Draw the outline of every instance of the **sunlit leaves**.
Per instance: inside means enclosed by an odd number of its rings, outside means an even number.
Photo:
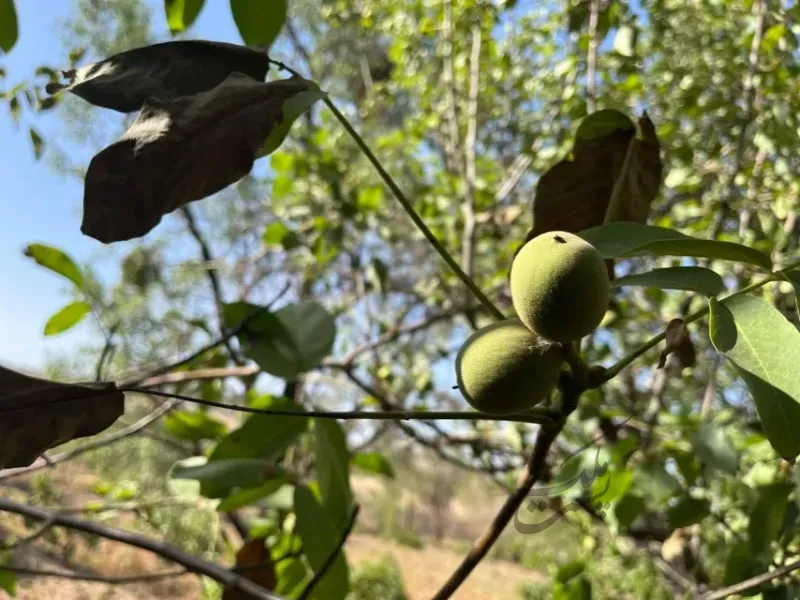
[[[83,286],[83,275],[72,259],[66,254],[59,249],[41,244],[29,244],[24,251],[25,255],[33,259],[42,266],[70,280],[79,288]]]
[[[796,434],[800,423],[800,381],[797,377],[797,366],[800,362],[800,332],[772,306],[763,300],[749,295],[739,295],[731,298],[723,304],[712,298],[710,302],[710,337],[716,349],[726,357],[739,375],[744,380],[754,399],[765,434],[779,455],[790,460],[800,454],[800,437]]]
[[[173,34],[181,32],[188,28],[192,25],[203,8],[206,0],[165,0],[165,11],[168,25],[170,30]]]
[[[354,455],[351,460],[352,465],[363,471],[384,476],[390,478],[394,478],[395,474],[392,466],[388,459],[382,454],[375,452],[362,452]]]
[[[79,323],[91,310],[91,306],[87,303],[83,301],[76,301],[67,305],[50,317],[45,325],[44,331],[44,335],[48,336],[58,334],[67,331]]]
[[[263,46],[267,51],[282,29],[287,17],[288,4],[287,0],[230,0],[230,6],[234,20],[244,42],[249,46]]]

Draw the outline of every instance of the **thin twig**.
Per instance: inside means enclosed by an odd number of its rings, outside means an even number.
[[[67,515],[61,515],[39,508],[30,506],[0,497],[0,511],[8,512],[22,515],[35,519],[47,521],[52,520],[54,525],[85,532],[148,551],[182,566],[189,571],[211,578],[227,587],[239,590],[251,598],[262,600],[285,600],[279,596],[272,593],[228,569],[214,563],[203,560],[188,554],[160,540],[151,539],[139,534]]]
[[[119,386],[126,386],[137,385],[141,382],[169,372],[179,368],[194,361],[204,354],[224,344],[233,337],[245,330],[248,325],[254,320],[270,309],[285,293],[289,289],[291,284],[287,283],[278,295],[263,308],[255,310],[240,322],[234,329],[224,333],[221,337],[196,351],[188,356],[173,363],[156,368],[150,371],[145,375],[139,375],[123,379],[117,382]]]
[[[231,337],[226,337],[227,330],[223,318],[223,311],[224,301],[221,284],[215,268],[210,268],[206,270],[207,276],[211,285],[219,320],[219,326],[224,338],[224,344],[232,360],[238,364],[243,364],[244,360],[239,355],[237,351],[230,342]],[[213,264],[214,258],[211,252],[210,246],[200,230],[195,217],[189,206],[182,206],[181,212],[186,222],[191,234],[195,239],[199,246],[203,260],[207,263]]]
[[[442,53],[443,64],[442,79],[442,87],[444,91],[447,129],[446,157],[449,163],[449,168],[464,176],[465,170],[460,158],[459,148],[461,147],[458,119],[456,108],[456,101],[457,95],[456,91],[453,58],[453,11],[452,0],[444,0],[443,12],[442,33],[443,38]]]
[[[124,585],[158,580],[183,576],[193,573],[189,570],[181,569],[146,574],[127,576],[108,576],[74,573],[67,573],[60,571],[19,567],[5,564],[0,566],[0,572],[7,571],[22,575],[41,577],[52,577],[73,580],[116,585]]]
[[[297,411],[272,409],[261,409],[206,400],[169,392],[137,388],[118,388],[124,392],[132,392],[165,397],[237,412],[283,416],[307,417],[328,419],[395,420],[468,420],[509,421],[530,423],[553,424],[553,413],[544,409],[530,411],[513,415],[494,415],[473,411],[408,411],[404,410],[380,411],[323,411],[319,410],[307,411],[301,410]]]
[[[114,443],[137,433],[161,417],[182,401],[174,398],[163,403],[154,410],[136,422],[119,430],[104,436],[96,438],[90,442],[54,456],[46,458],[42,458],[42,462],[19,468],[0,471],[0,482],[11,478],[31,473],[77,457],[85,453]]]
[[[794,562],[770,572],[759,575],[736,584],[710,593],[703,596],[701,600],[720,600],[735,594],[739,594],[752,589],[786,575],[800,568],[800,560]]]
[[[341,553],[343,547],[355,525],[360,508],[359,504],[355,504],[353,508],[349,519],[344,529],[336,546],[321,567],[314,574],[299,596],[297,600],[307,600],[310,596],[316,586],[332,566],[337,558]]]
[[[0,550],[7,551],[18,550],[28,545],[48,532],[55,524],[53,519],[48,519],[38,527],[38,528],[28,535],[13,543],[5,545],[0,545]]]
[[[590,10],[588,28],[589,39],[587,57],[586,88],[587,104],[587,108],[590,114],[596,110],[597,81],[596,79],[598,38],[597,33],[599,15],[599,0],[590,0]]]

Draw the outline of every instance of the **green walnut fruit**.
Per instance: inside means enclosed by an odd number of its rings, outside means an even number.
[[[555,342],[566,343],[578,340],[595,330],[605,315],[610,299],[610,283],[605,263],[598,251],[590,244],[574,234],[560,231],[552,231],[537,236],[524,245],[513,261],[510,276],[510,289],[513,305],[521,321],[541,338]]]
[[[561,347],[543,342],[517,319],[509,319],[485,327],[472,334],[462,346],[456,359],[456,368],[458,387],[471,406],[480,411],[498,415],[505,415],[521,412],[531,408],[546,398],[557,383],[563,359]]]

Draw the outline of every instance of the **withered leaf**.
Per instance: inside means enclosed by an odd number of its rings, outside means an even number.
[[[659,362],[657,368],[661,369],[665,366],[668,356],[673,353],[676,355],[679,360],[681,368],[693,367],[696,363],[696,352],[687,327],[684,321],[676,318],[670,321],[667,325],[665,332],[665,349],[660,353]]]
[[[614,127],[605,135],[577,138],[573,148],[573,158],[559,162],[543,175],[537,185],[533,209],[534,223],[528,239],[548,231],[559,230],[575,233],[603,224],[616,179],[623,177],[622,186],[623,199],[619,212],[612,220],[646,223],[650,207],[661,183],[662,167],[659,144],[652,121],[645,113],[639,120],[639,137],[633,124],[628,128],[621,127],[618,117],[613,120]],[[633,144],[630,161],[624,174],[622,170],[629,143]]]
[[[275,569],[275,565],[265,544],[266,537],[259,537],[246,541],[236,554],[236,567],[243,568],[240,572],[241,576],[259,585],[267,590],[274,590],[277,584],[277,577]],[[222,595],[222,600],[247,600],[251,595],[238,589],[232,588],[227,588]],[[256,568],[252,568],[260,563],[264,563]]]
[[[234,73],[213,90],[166,101],[154,98],[147,99],[137,119],[119,140],[96,155],[90,163],[85,180],[82,232],[104,243],[126,240],[145,235],[158,224],[163,216],[188,203],[214,194],[248,174],[257,158],[275,149],[285,136],[291,123],[323,94],[316,85],[299,77],[265,83],[256,81],[245,75]]]
[[[141,109],[145,102],[152,97],[167,100],[195,94],[212,89],[221,83],[234,72],[242,73],[252,79],[263,82],[269,65],[266,53],[242,46],[219,42],[194,40],[190,41],[172,41],[143,47],[117,54],[99,62],[63,73],[71,81],[65,85],[51,83],[46,86],[47,92],[52,94],[62,90],[71,92],[94,105],[122,112],[133,112]]]
[[[74,439],[97,434],[111,426],[124,411],[124,396],[113,383],[89,384],[69,384],[50,381],[28,376],[0,366],[0,455],[0,469],[28,466],[46,450]]]

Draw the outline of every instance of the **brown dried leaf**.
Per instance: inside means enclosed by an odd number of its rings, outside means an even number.
[[[0,366],[0,455],[0,469],[28,466],[46,450],[74,439],[97,434],[109,427],[124,413],[124,396],[113,383],[87,384],[66,384],[31,377]]]
[[[167,101],[151,98],[146,101],[138,118],[118,141],[97,154],[91,161],[86,175],[82,232],[104,243],[126,240],[145,235],[158,224],[163,216],[188,203],[214,194],[248,174],[256,159],[277,147],[295,118],[322,95],[316,85],[298,77],[266,83],[256,81],[245,75],[234,73],[213,90]]]
[[[226,43],[196,40],[161,43],[127,51],[81,68],[63,72],[71,82],[64,86],[53,82],[45,87],[50,94],[63,90],[71,92],[94,105],[122,112],[138,111],[150,97],[156,97],[164,101],[209,90],[220,84],[232,73],[237,72],[263,83],[269,65],[266,53],[242,46]]]
[[[661,369],[665,366],[668,356],[673,353],[676,355],[680,362],[680,368],[693,367],[696,363],[696,352],[686,324],[682,319],[673,319],[667,325],[665,332],[665,340],[666,344],[664,350],[660,353],[659,362],[657,368]]]
[[[259,563],[264,563],[262,567],[255,569],[248,568],[239,573],[245,578],[268,590],[274,590],[277,584],[277,577],[274,564],[265,543],[266,537],[259,537],[245,542],[236,554],[236,567],[250,566]],[[248,600],[251,596],[247,593],[235,588],[228,588],[223,593],[222,600]]]
[[[620,212],[613,220],[645,223],[649,215],[650,205],[655,197],[661,182],[662,167],[659,144],[652,121],[645,113],[639,120],[640,137],[636,137],[636,129],[631,122],[630,128],[621,127],[618,120],[608,133],[594,137],[578,137],[574,143],[572,160],[564,160],[553,167],[538,181],[533,209],[534,223],[528,239],[549,231],[558,230],[576,233],[603,223],[617,177],[624,176],[623,199]],[[631,160],[625,174],[622,169],[629,142],[633,144]]]

